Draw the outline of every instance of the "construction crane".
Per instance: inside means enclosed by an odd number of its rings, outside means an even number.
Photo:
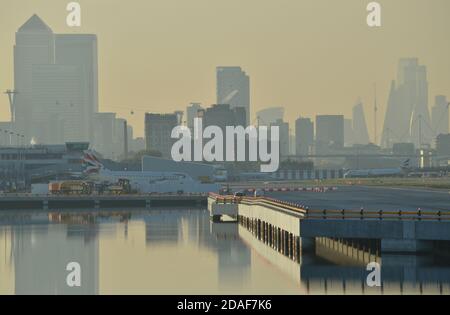
[[[9,90],[9,89],[5,91],[4,94],[8,95],[10,105],[11,119],[11,123],[14,123],[15,119],[15,98],[18,93],[18,91],[14,90]]]

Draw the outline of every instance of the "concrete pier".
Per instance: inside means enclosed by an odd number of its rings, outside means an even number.
[[[241,225],[251,232],[257,239],[293,260],[298,260],[301,252],[315,252],[317,238],[334,240],[333,246],[346,246],[364,252],[371,249],[374,254],[387,253],[418,253],[431,251],[436,242],[450,241],[450,219],[446,219],[449,214],[440,213],[435,217],[428,214],[426,218],[409,213],[403,218],[401,213],[397,214],[377,212],[376,214],[363,212],[340,214],[337,218],[336,211],[330,211],[320,216],[314,215],[310,218],[308,212],[293,204],[266,198],[245,198],[237,200],[224,198],[224,204],[218,203],[215,198],[209,198],[208,202],[211,215],[227,214],[238,217]]]

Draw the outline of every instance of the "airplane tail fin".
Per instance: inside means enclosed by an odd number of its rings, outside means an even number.
[[[407,159],[406,160],[402,162],[401,167],[401,169],[409,169],[410,167],[410,160],[409,158]]]
[[[84,174],[96,174],[100,172],[100,170],[105,169],[105,167],[104,166],[96,156],[94,152],[90,151],[85,151],[83,156],[83,160],[82,160],[84,168]]]

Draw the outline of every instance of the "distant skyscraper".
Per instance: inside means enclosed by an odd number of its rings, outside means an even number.
[[[269,126],[274,123],[278,120],[283,120],[284,118],[284,108],[282,107],[270,107],[264,109],[257,112],[257,117],[259,121],[259,124],[265,126]]]
[[[169,114],[161,114],[145,113],[145,127],[146,149],[149,150],[155,150],[161,153],[163,158],[170,158],[172,146],[175,140],[171,138],[172,129],[178,125],[179,125],[179,116],[177,113]]]
[[[331,149],[342,149],[344,145],[344,115],[320,115],[316,117],[316,153],[320,154],[324,154],[328,153]]]
[[[88,128],[89,139],[92,139],[92,118],[94,113],[98,112],[98,67],[97,44],[97,36],[92,34],[57,34],[55,37],[55,63],[61,65],[68,65],[80,67],[85,84],[87,97],[84,110],[85,114],[83,128]]]
[[[418,147],[432,143],[432,135],[430,115],[428,108],[428,85],[426,67],[419,64],[417,58],[410,58],[408,59],[401,59],[399,62],[397,82],[393,81],[391,87],[382,135],[382,146],[388,147],[395,143],[412,141]]]
[[[95,113],[94,116],[93,130],[94,136],[92,145],[93,149],[102,154],[106,158],[114,159],[118,154],[115,150],[115,134],[116,130],[115,126],[116,118],[116,114],[103,112],[104,113]]]
[[[314,123],[308,118],[303,118],[301,117],[296,120],[295,134],[296,144],[296,155],[300,155],[303,156],[308,155],[312,153],[312,149],[314,142]]]
[[[248,126],[250,123],[250,80],[248,75],[239,67],[217,67],[216,72],[216,80],[217,86],[216,90],[217,96],[217,104],[229,104],[231,108],[240,107],[244,107],[246,111],[246,121]]]
[[[368,144],[370,141],[366,122],[363,105],[360,101],[353,108],[353,113],[352,126],[354,138],[354,144]]]
[[[128,136],[125,132],[125,128],[123,127],[127,125],[127,123],[126,119],[121,118],[117,118],[114,122],[114,146],[115,158],[120,160],[121,159],[126,158],[125,149],[125,144],[127,140],[128,142]],[[128,147],[127,150],[128,152]]]
[[[198,115],[198,111],[202,109],[201,103],[192,103],[187,107],[186,111],[187,121],[187,126],[192,132],[194,125],[194,117],[195,119]]]
[[[290,141],[289,124],[288,122],[284,122],[282,119],[279,119],[270,126],[278,126],[279,128],[279,139],[280,153],[281,157],[285,157],[289,155],[290,151]]]
[[[31,141],[32,135],[32,100],[33,82],[32,80],[33,66],[41,64],[53,64],[55,59],[54,54],[55,49],[53,32],[37,15],[33,15],[26,23],[22,25],[16,33],[16,42],[14,48],[14,87],[20,93],[16,95],[15,108],[15,123],[14,125],[15,131],[24,135],[27,142]]]
[[[435,97],[435,104],[432,110],[432,125],[435,136],[442,134],[448,134],[449,130],[449,103],[445,96],[441,95]]]

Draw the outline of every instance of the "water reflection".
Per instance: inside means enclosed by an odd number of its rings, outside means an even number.
[[[341,294],[438,293],[449,294],[450,265],[431,256],[381,256],[383,288],[368,288],[364,282],[368,273],[365,268],[365,262],[318,244],[315,254],[303,255],[298,263],[279,253],[255,238],[249,231],[235,223],[214,223],[209,220],[208,212],[203,209],[162,209],[158,210],[104,212],[100,211],[58,212],[49,213],[39,212],[0,213],[0,294],[9,294],[208,294],[319,294],[334,293]],[[80,288],[69,288],[66,283],[66,265],[72,261],[80,262],[82,283]]]

